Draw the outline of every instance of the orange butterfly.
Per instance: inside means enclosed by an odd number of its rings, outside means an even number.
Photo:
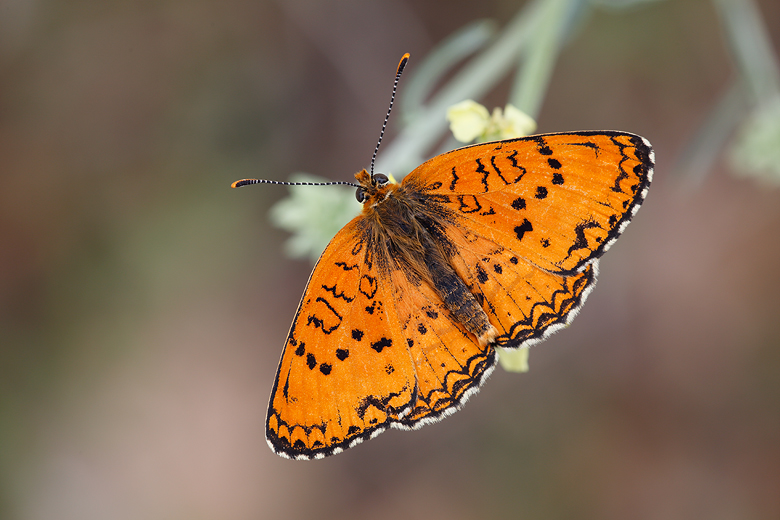
[[[616,240],[642,204],[651,181],[654,154],[647,140],[629,133],[606,131],[547,134],[473,145],[434,157],[411,172],[400,184],[390,182],[385,174],[358,171],[356,196],[364,209],[333,238],[314,268],[292,324],[277,372],[267,415],[267,440],[274,453],[294,459],[320,458],[340,452],[390,428],[415,429],[455,412],[480,386],[493,369],[497,358],[495,347],[518,348],[537,343],[572,320],[595,285],[599,258]],[[399,65],[395,84],[406,62],[407,54]],[[233,186],[263,181],[243,180]]]

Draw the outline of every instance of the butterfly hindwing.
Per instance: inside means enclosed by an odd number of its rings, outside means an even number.
[[[458,252],[451,260],[460,277],[466,281],[470,289],[478,298],[493,325],[498,328],[500,334],[496,339],[496,345],[510,348],[530,345],[542,339],[573,319],[595,284],[598,260],[593,260],[582,272],[569,275],[564,275],[548,272],[518,258],[514,253],[490,240],[465,229],[451,226],[446,233]]]
[[[399,296],[393,302],[393,311],[397,316],[413,361],[417,377],[417,397],[413,410],[394,425],[400,428],[416,428],[453,412],[476,390],[491,372],[495,364],[495,350],[490,346],[481,346],[452,315],[433,288],[398,269],[393,272],[393,285]]]

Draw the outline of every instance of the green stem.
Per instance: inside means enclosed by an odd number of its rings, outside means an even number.
[[[543,4],[538,17],[538,22],[534,27],[534,33],[529,40],[527,51],[523,56],[522,64],[518,69],[512,91],[509,98],[509,102],[535,119],[537,118],[551,77],[564,36],[564,31],[567,26],[572,14],[579,9],[580,0],[549,0]]]

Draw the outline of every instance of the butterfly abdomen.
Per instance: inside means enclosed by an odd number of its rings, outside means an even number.
[[[449,264],[442,259],[438,259],[429,263],[434,288],[441,297],[445,305],[457,321],[464,325],[466,329],[477,337],[479,344],[483,347],[494,340],[498,332],[488,319],[486,314],[466,285]]]

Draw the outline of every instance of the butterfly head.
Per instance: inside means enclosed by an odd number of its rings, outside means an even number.
[[[360,185],[356,190],[356,199],[365,206],[370,207],[374,206],[385,199],[398,185],[391,181],[387,175],[380,173],[370,174],[365,169],[355,174],[356,179]]]

